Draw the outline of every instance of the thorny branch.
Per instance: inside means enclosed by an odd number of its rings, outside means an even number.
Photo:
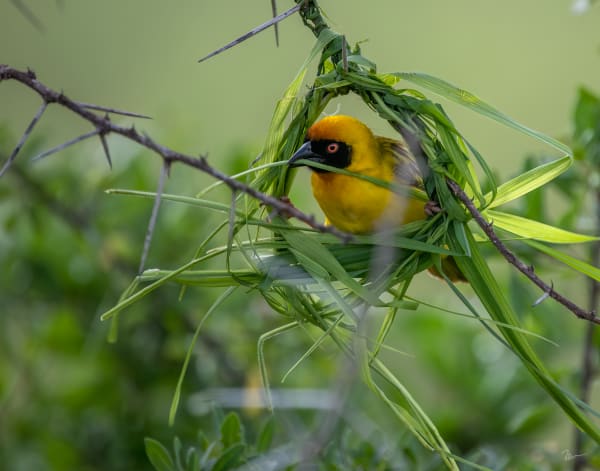
[[[545,294],[558,302],[575,314],[578,318],[590,321],[596,324],[600,324],[600,317],[597,317],[595,311],[586,311],[554,290],[553,286],[549,285],[536,275],[532,266],[528,266],[519,259],[502,242],[493,230],[492,224],[488,223],[462,188],[454,181],[448,178],[447,182],[449,187],[465,206],[473,218],[481,228],[489,239],[507,261],[514,266],[536,285],[543,290]]]
[[[18,152],[45,110],[47,105],[56,103],[70,110],[94,126],[95,130],[82,136],[86,138],[98,135],[102,138],[109,134],[117,134],[137,143],[159,155],[167,167],[176,162],[202,171],[221,181],[234,191],[244,193],[260,201],[266,206],[272,208],[274,212],[303,222],[320,232],[332,234],[344,241],[350,240],[351,236],[330,226],[326,226],[317,222],[313,216],[305,214],[288,202],[263,193],[221,172],[210,165],[205,157],[194,157],[173,150],[160,144],[147,135],[139,132],[133,126],[129,127],[121,126],[112,122],[108,115],[101,116],[91,111],[95,109],[123,114],[119,111],[75,101],[67,97],[64,93],[53,90],[39,81],[32,70],[22,71],[9,66],[0,64],[0,82],[7,80],[14,80],[21,83],[39,94],[43,101],[42,106],[2,169],[0,176],[5,172],[16,157]],[[54,152],[64,148],[64,144],[54,148]],[[106,152],[109,148],[103,144]],[[110,159],[107,152],[107,159]]]
[[[118,134],[152,151],[161,157],[167,169],[174,161],[200,170],[223,182],[233,191],[244,193],[260,201],[266,206],[271,207],[274,212],[298,220],[323,233],[330,233],[344,241],[349,241],[351,236],[331,226],[327,226],[316,222],[314,216],[303,213],[287,201],[263,193],[221,172],[210,165],[205,157],[193,157],[173,150],[160,144],[147,135],[139,132],[133,126],[126,127],[113,123],[107,113],[103,116],[97,114],[92,110],[99,110],[121,114],[121,111],[74,101],[61,92],[56,91],[39,82],[33,70],[22,71],[6,65],[0,65],[0,82],[7,80],[14,80],[23,84],[38,93],[44,101],[22,137],[0,171],[0,177],[8,169],[49,104],[56,103],[68,109],[93,125],[94,130],[38,156],[46,156],[82,139],[99,135],[109,163],[110,157],[105,138],[108,134]],[[555,291],[553,287],[547,284],[536,275],[532,267],[526,265],[513,254],[499,239],[493,230],[472,202],[456,182],[449,180],[448,185],[454,193],[465,205],[475,220],[508,262],[515,266],[550,297],[554,299],[580,318],[600,325],[600,318],[592,311],[586,311]]]

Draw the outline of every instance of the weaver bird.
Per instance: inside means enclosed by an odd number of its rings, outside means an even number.
[[[423,175],[416,160],[403,142],[375,135],[365,124],[352,117],[341,115],[325,117],[308,128],[306,141],[289,160],[290,166],[302,166],[301,159],[342,169],[393,184],[398,184],[423,189]],[[439,206],[417,198],[406,192],[396,192],[365,179],[313,167],[311,181],[313,194],[326,217],[326,223],[353,234],[369,234],[379,229],[394,227],[425,218],[433,212],[439,211]],[[442,265],[445,273],[454,281],[465,279],[452,258],[444,258]],[[439,276],[436,270],[432,269],[433,274]]]

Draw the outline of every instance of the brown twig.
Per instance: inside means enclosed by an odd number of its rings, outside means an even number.
[[[85,104],[72,100],[63,93],[55,91],[37,80],[35,73],[31,70],[22,71],[9,66],[0,64],[0,82],[7,80],[14,80],[37,92],[45,103],[50,104],[56,103],[68,109],[93,125],[95,129],[92,134],[103,136],[110,134],[117,134],[133,141],[159,155],[166,165],[177,162],[199,170],[221,181],[234,191],[244,193],[258,200],[279,214],[294,218],[323,233],[329,233],[346,242],[351,240],[352,236],[333,227],[318,223],[313,216],[305,214],[289,203],[261,192],[221,172],[210,165],[205,157],[193,157],[173,150],[160,144],[147,135],[139,132],[133,126],[129,127],[121,126],[110,121],[109,117],[99,115],[90,110],[89,104]],[[23,143],[29,134],[27,132],[22,139]]]
[[[586,311],[554,290],[553,286],[549,285],[536,275],[532,266],[527,265],[517,258],[515,254],[506,247],[498,237],[494,231],[491,223],[488,223],[476,207],[473,202],[463,190],[458,183],[448,178],[447,183],[452,192],[457,196],[467,209],[473,218],[481,228],[493,244],[507,261],[514,266],[550,297],[558,302],[575,314],[578,318],[590,321],[596,324],[600,324],[600,318],[596,316],[595,311]]]

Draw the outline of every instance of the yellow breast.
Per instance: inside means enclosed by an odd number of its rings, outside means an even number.
[[[396,194],[387,189],[370,182],[354,177],[333,173],[320,173],[314,172],[311,179],[313,194],[327,218],[327,222],[344,231],[359,234],[367,234],[379,228],[396,226],[424,218],[424,202]],[[393,181],[393,171],[384,169],[369,172],[370,176],[389,182]]]
[[[327,222],[346,232],[361,234],[372,232],[378,228],[401,225],[425,217],[424,202],[394,193],[386,188],[360,178],[344,175],[338,173],[313,171],[312,176],[312,189],[315,197],[327,218]],[[352,158],[344,170],[390,183],[396,182],[408,185],[418,185],[420,181],[420,172],[414,160],[401,142],[377,136],[364,124],[352,117],[340,115],[327,117],[316,123],[309,130],[306,137],[312,142],[321,142],[325,140],[346,143]]]

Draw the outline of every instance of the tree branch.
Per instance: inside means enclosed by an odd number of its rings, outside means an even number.
[[[494,231],[491,223],[488,223],[476,207],[473,202],[464,191],[457,182],[447,178],[447,184],[456,197],[457,196],[467,209],[473,218],[505,259],[520,271],[536,285],[543,290],[545,294],[558,302],[575,314],[578,318],[590,321],[596,324],[600,324],[600,318],[596,316],[595,311],[586,311],[568,299],[556,292],[553,287],[546,283],[536,275],[532,266],[528,266],[519,259],[503,244]]]
[[[0,82],[7,80],[14,80],[23,84],[40,95],[45,104],[51,104],[56,103],[68,109],[93,125],[96,129],[92,134],[103,136],[110,134],[117,134],[146,148],[159,155],[167,166],[175,162],[197,169],[221,181],[234,191],[244,193],[260,201],[266,206],[272,208],[274,212],[303,222],[320,232],[332,234],[345,242],[351,240],[352,236],[333,227],[318,223],[312,215],[305,214],[288,202],[261,192],[221,172],[210,165],[204,157],[193,157],[173,150],[160,144],[147,135],[139,132],[133,127],[124,127],[111,122],[108,116],[101,116],[91,111],[92,108],[105,110],[104,108],[72,100],[63,93],[53,90],[39,81],[32,70],[22,71],[9,66],[0,64]],[[11,153],[12,159],[3,166],[7,168],[29,135],[29,127],[16,149]],[[37,119],[45,109],[44,105],[37,114]],[[38,121],[35,119],[32,124]]]

